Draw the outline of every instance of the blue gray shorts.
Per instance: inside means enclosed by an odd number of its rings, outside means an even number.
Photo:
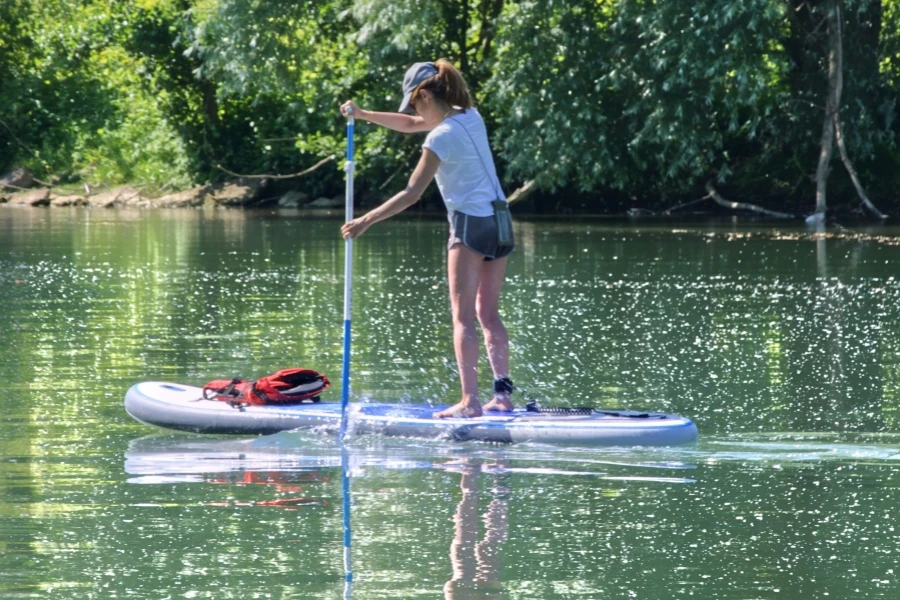
[[[497,228],[494,216],[480,217],[471,216],[460,212],[452,212],[448,217],[450,224],[450,235],[448,245],[449,250],[455,243],[460,243],[472,250],[484,256],[486,261],[502,258],[507,256],[513,251],[514,247],[497,247]]]

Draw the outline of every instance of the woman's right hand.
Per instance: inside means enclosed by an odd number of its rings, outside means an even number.
[[[347,100],[340,108],[341,114],[346,117],[359,116],[361,111],[357,105],[351,100]]]
[[[341,229],[342,238],[346,239],[350,238],[355,239],[364,233],[371,224],[364,216],[352,220],[344,224]]]

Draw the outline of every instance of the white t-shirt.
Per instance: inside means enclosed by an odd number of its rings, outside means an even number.
[[[506,199],[498,180],[484,122],[477,110],[470,108],[461,114],[445,119],[427,135],[423,147],[435,153],[441,162],[434,177],[449,213],[458,212],[477,217],[493,216],[491,202],[496,199]]]

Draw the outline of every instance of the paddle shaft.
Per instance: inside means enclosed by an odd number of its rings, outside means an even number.
[[[352,573],[351,550],[351,524],[350,517],[351,513],[350,496],[350,463],[347,448],[342,445],[341,452],[342,494],[342,515],[343,537],[343,557],[345,576],[344,598],[349,599],[351,592],[353,578]]]
[[[346,448],[343,444],[347,431],[347,413],[350,390],[351,311],[352,285],[352,236],[345,239],[344,314],[341,414],[339,437],[342,454],[342,505],[343,551],[345,578],[344,598],[349,600],[352,586],[351,538],[351,507],[349,463]],[[351,115],[347,121],[347,153],[345,166],[346,178],[345,203],[345,222],[353,220],[354,138],[354,119]]]
[[[342,442],[347,432],[347,412],[350,390],[351,319],[352,289],[352,261],[353,239],[349,235],[345,240],[344,310],[343,353],[342,376],[341,419],[339,434],[339,438]],[[353,218],[354,143],[353,145],[355,119],[351,115],[347,120],[347,152],[345,166],[346,177],[345,200],[345,221],[349,223]]]

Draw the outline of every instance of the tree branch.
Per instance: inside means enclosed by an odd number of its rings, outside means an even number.
[[[37,154],[17,137],[11,127],[4,121],[0,119],[0,125],[2,125],[7,129],[14,140],[23,148],[28,151],[31,155],[37,156]]]
[[[722,198],[713,186],[711,182],[707,182],[705,188],[710,196],[715,202],[721,206],[735,210],[746,210],[777,218],[794,219],[796,215],[774,211],[764,208],[754,204],[729,201]]]
[[[522,201],[535,191],[535,180],[529,180],[511,194],[507,199],[510,205]]]
[[[251,179],[287,179],[299,177],[306,175],[316,170],[325,164],[335,159],[335,155],[332,155],[321,160],[310,168],[298,173],[287,175],[270,174],[258,175],[244,175],[233,172],[217,164],[216,168],[226,173],[235,177]]]
[[[874,205],[867,196],[863,188],[853,165],[848,155],[844,142],[842,131],[842,125],[839,117],[836,113],[834,116],[834,124],[837,144],[842,161],[849,174],[859,196],[864,206],[877,217],[885,220],[888,216],[880,212]]]
[[[702,202],[709,200],[711,197],[708,193],[707,195],[697,199],[671,207],[662,212],[664,214],[671,214],[673,211]]]

